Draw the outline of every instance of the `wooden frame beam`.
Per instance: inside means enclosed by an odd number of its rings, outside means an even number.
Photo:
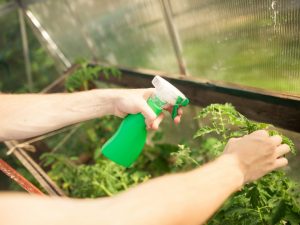
[[[224,103],[228,102],[233,104],[237,109],[240,112],[249,118],[254,120],[273,124],[278,127],[293,131],[300,132],[300,96],[281,93],[272,92],[254,88],[251,88],[234,84],[219,82],[214,82],[193,77],[188,77],[156,71],[141,69],[118,68],[122,71],[122,79],[112,76],[108,79],[100,73],[99,76],[99,81],[107,83],[114,84],[130,88],[143,88],[152,87],[151,81],[155,75],[160,75],[168,80],[177,87],[191,100],[191,104],[203,107],[213,103]],[[62,79],[51,86],[52,92],[62,91],[62,84],[64,79]],[[79,67],[73,66],[65,73],[70,74]],[[91,66],[95,66],[95,64],[91,64]]]
[[[137,88],[150,87],[152,86],[151,81],[155,75],[160,75],[168,80],[182,91],[190,99],[192,104],[200,106],[205,106],[214,103],[223,103],[230,102],[243,114],[251,119],[272,124],[279,127],[293,131],[300,132],[300,96],[273,92],[226,83],[218,82],[213,82],[193,77],[183,78],[182,76],[176,75],[171,76],[170,74],[154,71],[137,69],[139,70],[132,70],[121,67],[122,79],[111,77],[107,79],[103,76],[99,76],[100,81],[111,83],[126,87]]]

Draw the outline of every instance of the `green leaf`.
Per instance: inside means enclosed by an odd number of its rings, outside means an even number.
[[[209,134],[213,132],[216,132],[216,129],[208,126],[204,126],[200,128],[199,128],[193,138],[201,137],[205,135]]]
[[[286,206],[284,201],[282,199],[273,210],[271,217],[270,222],[271,225],[274,225],[278,223],[285,216],[285,210]]]

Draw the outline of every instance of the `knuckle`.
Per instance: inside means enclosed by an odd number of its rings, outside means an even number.
[[[252,133],[253,134],[254,134],[258,137],[268,137],[269,135],[269,133],[265,130],[258,130]]]
[[[282,137],[278,135],[275,135],[269,138],[274,142],[276,142],[274,144],[278,142],[279,143],[283,142],[282,141]]]
[[[290,151],[290,146],[286,144],[282,144],[282,148],[286,149],[286,150]]]
[[[272,150],[275,150],[276,148],[276,146],[272,140],[266,140],[265,143],[266,147],[267,147]]]
[[[257,144],[258,144],[266,151],[270,151],[275,150],[275,147],[272,142],[267,139],[256,139]]]
[[[274,135],[272,136],[271,137],[271,138],[282,139],[280,135]]]
[[[271,141],[268,141],[270,140],[265,137],[261,136],[255,136],[251,139],[257,142],[258,143],[271,143]]]
[[[261,135],[268,136],[269,136],[269,133],[265,130],[259,130],[261,134]]]
[[[264,149],[263,150],[265,154],[263,154],[267,157],[271,157],[271,158],[275,156],[276,153],[275,148],[271,147],[267,147]]]

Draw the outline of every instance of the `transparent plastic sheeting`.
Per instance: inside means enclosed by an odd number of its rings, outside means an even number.
[[[25,70],[25,62],[23,52],[18,11],[14,10],[4,15],[0,16],[0,92],[28,92],[30,89],[27,80]],[[54,62],[53,61],[44,50],[28,26],[27,28],[27,38],[30,52],[29,52],[31,60],[31,71],[33,82],[33,91],[35,92],[39,91],[57,78],[59,74],[54,66]]]
[[[300,93],[300,12],[300,0],[280,0],[276,1],[264,0],[200,0],[202,1],[189,0],[183,1],[171,0],[172,7],[176,24],[183,44],[184,52],[184,56],[191,74],[201,76],[209,79],[225,81],[272,90],[285,91],[292,93]]]
[[[30,5],[30,9],[37,18],[43,27],[68,59],[73,62],[81,58],[96,59],[114,64],[135,68],[145,68],[168,71],[175,73],[178,72],[178,68],[171,44],[162,14],[160,2],[155,0],[82,0],[50,0]]]
[[[294,0],[197,0],[162,0],[170,2],[171,19],[179,35],[179,39],[183,48],[183,57],[186,62],[188,73],[194,76],[223,81],[271,90],[281,91],[300,94],[300,34],[299,30],[300,22],[300,0]],[[96,59],[133,68],[155,69],[178,74],[178,67],[170,35],[167,28],[160,0],[48,0],[30,5],[30,9],[68,59],[73,62],[79,58]]]

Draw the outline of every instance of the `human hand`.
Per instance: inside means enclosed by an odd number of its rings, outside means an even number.
[[[230,154],[236,158],[238,162],[240,168],[244,176],[244,183],[250,182],[258,179],[268,173],[276,169],[288,165],[288,160],[283,156],[290,151],[289,146],[285,144],[281,144],[283,139],[278,135],[272,136],[270,137],[267,131],[263,130],[259,130],[240,138],[231,138],[225,147],[224,154]]]
[[[114,91],[115,95],[114,106],[114,112],[113,114],[120,117],[124,117],[129,114],[133,114],[142,113],[145,118],[146,126],[147,124],[147,129],[157,130],[164,117],[163,113],[157,116],[147,103],[147,99],[154,93],[155,88],[148,88],[146,89],[126,89],[118,90]],[[183,112],[180,107],[178,110],[178,115],[173,119],[176,124],[180,123],[181,115],[182,117]],[[164,109],[172,113],[172,106]]]

